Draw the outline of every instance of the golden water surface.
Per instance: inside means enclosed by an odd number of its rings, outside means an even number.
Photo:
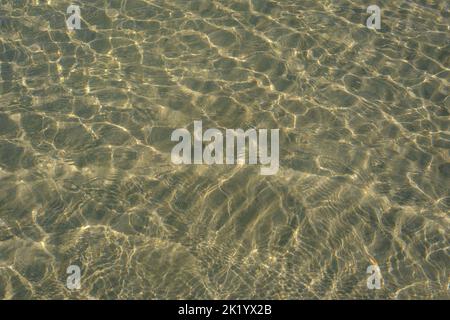
[[[368,0],[128,0],[52,1],[0,0],[0,299],[250,299],[347,299],[352,298],[449,299],[450,123],[450,49],[449,12],[446,0],[381,0],[381,30],[371,30],[366,27]],[[170,160],[172,130],[185,127],[191,130],[195,120],[202,120],[204,128],[280,129],[280,168],[276,175],[262,176],[258,165],[174,165]],[[68,31],[66,24],[68,5],[79,4],[81,12],[81,30]],[[379,265],[383,281],[381,290],[367,288],[367,266]],[[69,265],[81,267],[81,289],[69,290],[65,284]]]

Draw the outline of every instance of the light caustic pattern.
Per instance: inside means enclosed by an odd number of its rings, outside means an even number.
[[[381,10],[381,29],[367,29],[367,1],[282,0],[172,1],[50,1],[0,0],[0,298],[108,298],[113,299],[164,298],[448,298],[450,173],[449,93],[450,57],[449,15],[446,1],[376,1]],[[280,169],[274,176],[262,176],[255,165],[174,165],[170,160],[171,134],[177,127],[191,130],[195,120],[202,120],[204,128],[280,129]],[[67,6],[80,5],[81,29],[67,30]],[[368,266],[378,266],[382,277],[380,289],[368,290]],[[80,266],[81,282],[71,272]],[[79,291],[67,289],[70,282]]]

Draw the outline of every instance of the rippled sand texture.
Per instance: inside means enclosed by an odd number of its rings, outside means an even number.
[[[65,23],[68,1],[0,1],[0,298],[9,299],[99,298],[103,299],[244,298],[296,299],[323,298],[406,298],[449,299],[450,124],[449,109],[450,50],[449,17],[446,1],[377,1],[382,9],[382,30],[376,32],[365,27],[367,1],[262,1],[183,1],[81,1],[82,30],[68,32]],[[176,166],[170,162],[170,133],[176,128],[192,126],[194,120],[203,120],[203,128],[280,128],[280,171],[274,176],[260,176],[258,166]],[[367,290],[367,266],[378,263],[385,283],[381,290]],[[75,264],[82,268],[81,291],[66,289],[67,266]]]

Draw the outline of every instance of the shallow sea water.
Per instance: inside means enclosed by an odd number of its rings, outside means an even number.
[[[209,299],[345,299],[354,298],[449,299],[450,123],[450,52],[449,9],[446,1],[380,1],[382,30],[376,31],[366,28],[368,1],[264,0],[190,0],[150,1],[132,0],[48,1],[0,0],[0,299],[174,299],[178,298]],[[202,120],[204,128],[280,128],[280,169],[275,176],[261,176],[256,165],[173,165],[170,160],[172,130],[191,126],[194,120]],[[71,3],[81,5],[81,30],[66,30],[66,9]],[[370,290],[366,287],[368,265],[378,264],[383,278],[382,289]],[[69,264],[81,267],[81,289],[73,291],[65,287]]]

